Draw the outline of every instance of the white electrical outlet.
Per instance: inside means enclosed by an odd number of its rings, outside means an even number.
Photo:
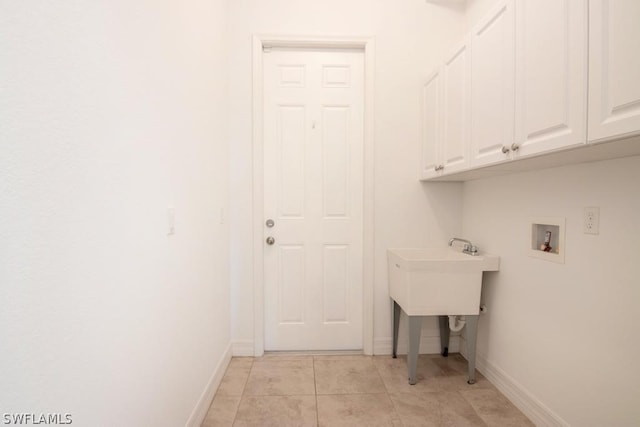
[[[584,207],[583,232],[586,234],[599,234],[599,207]]]

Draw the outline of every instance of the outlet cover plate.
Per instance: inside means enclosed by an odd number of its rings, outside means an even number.
[[[599,215],[600,217],[599,207],[584,207],[583,230],[584,234],[592,234],[596,235],[599,234]]]

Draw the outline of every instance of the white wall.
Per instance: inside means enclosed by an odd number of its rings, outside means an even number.
[[[477,355],[505,373],[519,386],[561,419],[573,426],[630,426],[640,424],[640,410],[637,399],[640,394],[640,343],[637,338],[637,326],[640,322],[640,265],[638,257],[640,197],[637,186],[640,181],[640,156],[467,182],[464,185],[464,235],[480,245],[482,249],[501,256],[501,272],[487,275],[483,288],[483,299],[489,313],[480,317]],[[526,254],[530,243],[529,219],[536,216],[566,217],[566,264],[558,264],[530,257]],[[582,232],[583,208],[589,206],[600,207],[600,235],[587,235]]]
[[[227,225],[219,225],[219,210],[228,206],[226,26],[226,1],[159,2],[138,0],[63,2],[6,0],[0,3],[0,198],[0,413],[71,412],[74,425],[185,425],[230,343]],[[175,206],[176,234],[166,236],[167,206]]]
[[[463,13],[419,0],[388,1],[384,0],[324,1],[277,0],[267,2],[260,0],[238,0],[231,3],[231,109],[231,225],[232,333],[236,354],[253,354],[254,326],[253,308],[252,234],[251,43],[253,34],[334,36],[364,36],[375,37],[375,257],[374,334],[378,351],[390,352],[390,308],[387,288],[386,247],[442,245],[460,228],[460,186],[455,184],[432,186],[420,184],[417,179],[418,169],[420,124],[420,85],[450,42],[463,32]]]

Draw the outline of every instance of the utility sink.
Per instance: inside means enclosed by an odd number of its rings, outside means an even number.
[[[442,356],[447,357],[450,334],[450,320],[447,316],[465,315],[468,370],[468,384],[475,384],[475,355],[478,320],[483,271],[499,271],[499,257],[487,254],[477,255],[477,248],[467,240],[455,238],[450,241],[450,245],[457,240],[467,243],[464,250],[473,253],[473,255],[457,251],[451,247],[439,248],[388,249],[389,290],[393,305],[393,358],[397,356],[398,335],[401,309],[408,316],[409,330],[409,348],[407,357],[409,384],[417,384],[417,361],[420,343],[421,328],[423,316],[438,316]]]
[[[474,256],[460,252],[450,247],[443,248],[426,248],[388,249],[389,290],[390,296],[408,316],[465,315],[478,315],[479,311],[482,277],[483,271],[498,271],[500,258],[496,256],[485,254]]]

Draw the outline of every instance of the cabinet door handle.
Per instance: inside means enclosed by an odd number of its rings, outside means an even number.
[[[519,146],[518,144],[514,143],[511,146],[511,150],[515,152],[516,151],[518,151],[520,147]]]
[[[507,154],[510,150],[507,146],[503,146],[501,151],[503,152],[501,153]]]

